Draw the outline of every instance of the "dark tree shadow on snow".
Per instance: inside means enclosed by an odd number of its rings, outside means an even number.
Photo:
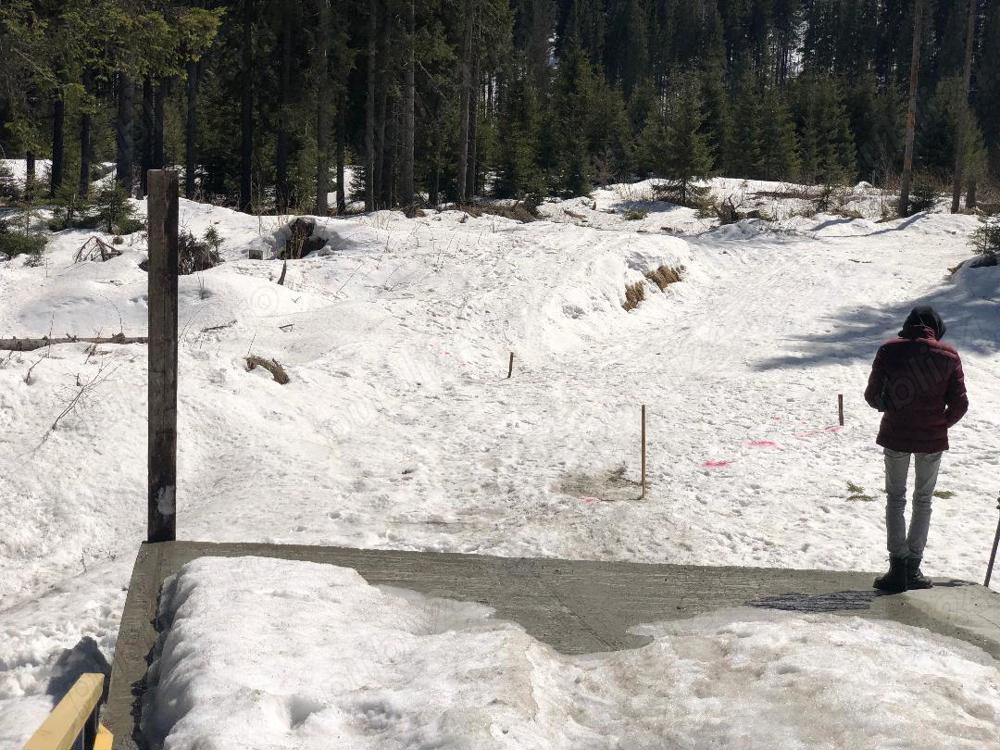
[[[915,224],[928,216],[926,212],[922,212],[909,217],[902,221],[893,221],[891,226],[862,234],[848,235],[850,237],[871,237],[901,231]],[[807,230],[813,232],[819,232],[832,226],[851,224],[857,221],[855,218],[835,218],[816,225]]]
[[[948,327],[945,341],[955,346],[961,352],[988,356],[1000,352],[1000,267],[970,268],[965,265],[931,294],[890,305],[832,311],[824,320],[823,328],[830,332],[803,334],[790,340],[787,354],[758,361],[752,368],[761,371],[788,368],[798,368],[838,363],[845,364],[853,360],[870,361],[881,343],[897,333],[910,310],[917,305],[931,305],[941,314]]]

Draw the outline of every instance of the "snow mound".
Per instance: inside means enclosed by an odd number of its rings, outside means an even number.
[[[350,748],[660,748],[871,748],[875,747],[992,748],[1000,716],[1000,671],[987,655],[970,646],[901,625],[835,616],[745,612],[641,628],[655,639],[642,649],[568,657],[531,638],[518,625],[490,618],[487,608],[370,586],[352,569],[260,558],[204,558],[186,565],[165,589],[160,614],[168,626],[162,634],[141,721],[155,748],[328,748],[331,743]]]

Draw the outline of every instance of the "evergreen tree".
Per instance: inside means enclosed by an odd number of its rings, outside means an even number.
[[[916,136],[916,165],[919,170],[932,176],[938,181],[949,182],[955,161],[956,137],[960,121],[959,115],[961,108],[966,107],[963,82],[960,77],[950,77],[939,82],[933,95],[926,105]],[[973,173],[982,173],[986,160],[985,140],[976,117],[968,116],[965,123],[966,130],[963,144],[966,162]]]
[[[698,80],[691,75],[680,78],[672,88],[666,112],[666,125],[663,131],[664,139],[656,153],[657,171],[666,181],[659,184],[657,190],[660,197],[685,206],[698,207],[706,190],[698,186],[696,182],[709,176],[713,167],[713,159],[706,134],[702,131],[704,117]]]
[[[537,96],[528,71],[519,71],[518,77],[507,85],[500,106],[500,116],[498,120],[498,152],[496,162],[496,177],[493,188],[496,197],[512,197],[523,199],[530,196],[541,199],[545,188],[543,177],[538,165],[539,111]]]
[[[855,150],[848,116],[836,80],[828,76],[806,76],[796,81],[795,92],[795,117],[799,139],[800,168],[802,178],[811,183],[833,184],[854,178],[856,170]]]
[[[780,91],[775,87],[768,87],[761,101],[760,111],[761,123],[761,145],[759,151],[759,171],[755,176],[765,180],[776,180],[789,181],[798,179],[799,167],[798,147],[795,126],[789,109]]]
[[[704,120],[702,131],[706,137],[708,146],[714,158],[716,169],[729,173],[730,163],[729,158],[732,151],[732,143],[734,136],[734,126],[732,106],[729,95],[725,87],[724,69],[721,60],[709,61],[700,74],[701,97],[703,104]]]
[[[729,174],[747,177],[758,177],[762,171],[763,127],[763,115],[761,100],[760,84],[752,73],[746,72],[738,82],[733,109],[733,130],[724,159],[725,171]]]
[[[897,172],[902,156],[903,102],[897,90],[893,88],[880,92],[873,74],[868,74],[857,81],[846,93],[845,102],[856,147],[856,171],[860,178],[876,184]]]
[[[975,91],[973,106],[982,127],[984,139],[994,174],[1000,175],[1000,2],[993,2],[988,11],[986,20],[982,27],[982,36],[974,73]]]

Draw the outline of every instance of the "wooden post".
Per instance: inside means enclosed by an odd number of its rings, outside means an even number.
[[[985,579],[984,586],[988,588],[990,583],[992,574],[998,550],[998,546],[1000,546],[1000,520],[998,520],[997,528],[994,540],[991,554]],[[998,497],[998,503],[997,507],[1000,511],[1000,497]]]
[[[514,352],[510,352],[509,360],[508,379],[512,377],[514,358]]]
[[[178,330],[178,180],[176,171],[150,170],[148,174],[148,307],[149,311],[148,376],[148,523],[147,542],[173,541],[176,536],[176,453]]]
[[[843,394],[838,394],[838,405],[839,425],[843,427],[845,423],[844,414],[844,399]]]
[[[646,490],[646,407],[643,403],[641,407],[641,493],[640,498],[645,498]]]

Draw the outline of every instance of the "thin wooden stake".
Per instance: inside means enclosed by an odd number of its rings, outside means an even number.
[[[514,360],[514,352],[510,352],[509,361],[508,379],[510,379],[512,376]]]
[[[148,373],[148,521],[147,540],[151,542],[174,541],[176,536],[176,492],[178,316],[178,177],[176,171],[150,170],[148,174],[148,308],[149,312]]]
[[[646,492],[646,467],[647,461],[646,438],[646,407],[644,403],[641,407],[641,493],[640,498],[645,498]]]
[[[845,422],[844,415],[844,399],[843,394],[838,394],[838,404],[839,422],[840,426],[844,426]]]
[[[998,546],[1000,546],[1000,519],[998,522],[990,558],[984,584],[984,587],[989,587],[994,566],[998,550]],[[998,503],[997,507],[1000,511],[1000,497],[998,497]]]

